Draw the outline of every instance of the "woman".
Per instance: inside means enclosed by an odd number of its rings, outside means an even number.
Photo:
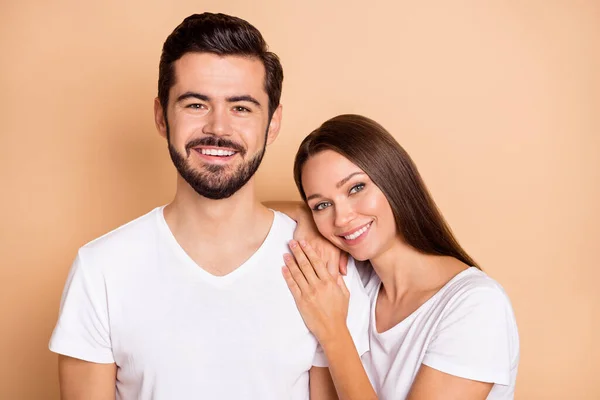
[[[310,245],[303,241],[289,243],[293,256],[286,254],[283,274],[308,328],[315,334],[328,358],[331,372],[340,399],[513,399],[519,355],[519,339],[511,305],[503,289],[482,271],[458,243],[435,205],[410,157],[385,129],[370,119],[355,115],[341,115],[325,122],[302,142],[295,159],[294,176],[301,196],[310,209],[318,231],[327,239],[359,261],[368,261],[364,276],[365,287],[371,299],[370,350],[360,360],[345,324],[349,296],[342,279],[333,278]]]

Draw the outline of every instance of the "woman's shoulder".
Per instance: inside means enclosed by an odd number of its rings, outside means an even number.
[[[494,279],[478,268],[474,267],[469,267],[459,273],[450,280],[439,292],[445,297],[463,301],[467,298],[476,297],[481,300],[486,300],[492,302],[511,303],[503,287]]]
[[[503,287],[486,273],[474,267],[470,267],[457,275],[440,291],[433,314],[435,318],[435,333],[429,347],[429,355],[425,364],[444,371],[440,366],[451,360],[462,360],[463,365],[477,365],[477,371],[464,375],[470,379],[483,380],[507,385],[511,382],[512,370],[516,371],[519,360],[520,349],[518,329],[512,306],[508,296]],[[481,375],[487,369],[487,373]]]
[[[471,321],[478,326],[487,325],[491,328],[495,326],[508,326],[515,337],[517,333],[516,319],[510,299],[503,287],[486,273],[475,267],[470,267],[456,275],[438,294],[436,303],[442,319],[449,323],[453,321]]]
[[[520,356],[520,349],[518,331],[509,298],[500,284],[481,270],[471,267],[459,273],[438,293],[435,303],[425,316],[432,321],[432,329],[423,363],[428,366],[446,373],[468,379],[495,383],[501,385],[495,391],[512,391]]]

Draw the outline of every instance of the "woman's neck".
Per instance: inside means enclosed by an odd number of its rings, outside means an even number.
[[[420,280],[420,275],[419,271],[422,267],[423,260],[417,252],[399,239],[396,243],[389,248],[370,260],[373,267],[384,287],[388,297],[394,302],[400,299],[409,291],[415,289],[415,283]]]
[[[410,246],[400,239],[392,246],[370,261],[381,281],[387,298],[391,303],[399,303],[408,294],[435,290],[442,287],[455,275],[469,266],[452,257],[425,254]]]

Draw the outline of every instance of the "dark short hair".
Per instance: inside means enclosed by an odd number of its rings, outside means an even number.
[[[327,121],[307,136],[301,144],[295,157],[294,170],[294,179],[302,198],[306,202],[306,196],[302,183],[302,169],[309,158],[325,150],[331,150],[343,156],[363,170],[384,194],[392,209],[397,230],[405,242],[422,253],[455,257],[469,266],[478,266],[459,244],[428,191],[412,159],[388,131],[376,122],[364,116],[348,114],[335,117]]]
[[[168,36],[163,46],[159,67],[158,92],[158,97],[162,107],[166,111],[169,99],[169,91],[175,80],[173,63],[189,52],[204,53],[210,53],[225,56],[241,56],[255,58],[263,63],[265,70],[265,77],[264,86],[269,98],[269,118],[279,105],[282,90],[283,70],[277,55],[269,51],[266,43],[261,34],[253,25],[242,19],[224,14],[204,13],[189,16]]]

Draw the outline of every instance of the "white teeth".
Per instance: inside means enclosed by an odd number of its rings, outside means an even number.
[[[231,156],[236,153],[233,151],[218,149],[201,149],[201,154],[205,155],[216,156]]]
[[[357,238],[367,231],[370,226],[370,224],[367,225],[355,232],[349,235],[343,237],[346,239],[349,240],[353,240]]]

